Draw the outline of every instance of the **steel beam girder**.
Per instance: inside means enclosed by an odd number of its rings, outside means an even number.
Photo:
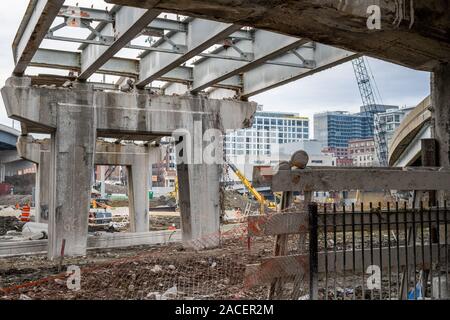
[[[66,70],[81,71],[81,54],[77,52],[63,51],[48,49],[38,49],[29,66],[38,67],[60,69]],[[136,78],[139,73],[139,60],[135,59],[113,57],[96,71],[99,73]],[[192,68],[188,67],[179,67],[172,70],[161,78],[159,80],[165,81],[180,82],[186,83],[192,81]]]
[[[208,59],[204,59],[194,67],[194,82],[191,92],[198,92],[203,90],[230,77],[246,72],[263,64],[268,61],[277,57],[290,50],[296,49],[302,45],[308,42],[308,40],[296,38],[257,29],[254,33],[254,41],[238,41],[235,45],[238,49],[244,52],[252,52],[254,59],[250,62],[227,60],[222,61],[218,64],[216,60]],[[239,56],[236,50],[231,47],[220,52],[221,55]],[[297,57],[297,63],[301,62]]]
[[[240,91],[241,87],[241,76],[235,76],[215,85],[214,85],[213,89],[222,90],[228,94],[223,95],[215,95],[216,91],[212,89],[213,95],[211,95],[209,91],[207,94],[210,99],[214,99],[231,98],[236,96],[236,91]],[[160,79],[161,80],[170,82],[161,88],[164,90],[164,94],[168,95],[172,95],[174,94],[178,95],[182,95],[186,94],[189,90],[189,83],[179,83],[183,81],[174,81],[169,77],[172,73],[181,71],[182,68],[188,68],[186,67],[179,67],[169,72]],[[192,75],[192,68],[189,68]]]
[[[108,47],[96,45],[89,45],[83,49],[81,60],[81,73],[78,80],[86,80],[118,52],[132,40],[160,14],[160,11],[136,9],[129,7],[122,7],[115,13],[115,30],[110,23],[100,32],[105,36],[113,36],[116,40]]]
[[[181,65],[185,62],[196,56],[220,41],[228,37],[240,29],[240,26],[221,23],[200,19],[193,19],[188,25],[188,30],[187,34],[178,32],[174,33],[169,39],[174,43],[186,46],[186,51],[181,54],[173,54],[161,52],[151,52],[141,58],[141,62],[140,79],[137,85],[140,89],[153,81],[158,79],[171,70]],[[159,46],[168,49],[172,49],[172,44],[167,41],[162,41]]]
[[[38,49],[29,66],[79,71],[81,70],[81,54],[77,52],[63,51],[48,49]],[[139,66],[139,61],[134,59],[130,59],[113,57],[107,61],[104,65],[97,70],[98,73],[108,74],[120,76],[137,77]]]
[[[170,31],[181,32],[187,32],[187,24],[181,21],[177,21],[168,19],[160,18],[155,18],[146,29],[153,29]]]
[[[239,24],[309,39],[355,52],[400,64],[408,67],[425,71],[433,71],[436,66],[450,62],[450,38],[447,33],[450,28],[450,13],[448,0],[385,1],[361,0],[357,1],[341,0],[310,0],[274,1],[250,0],[243,1],[229,0],[185,0],[181,1],[169,0],[107,0],[105,2],[145,8],[156,8],[163,11],[175,11],[180,14],[218,20],[223,22]],[[378,5],[382,13],[381,18],[382,30],[373,30],[367,27],[368,16],[367,9],[372,5]]]
[[[94,21],[107,22],[113,22],[114,20],[112,14],[105,10],[90,8],[79,7],[67,6],[62,6],[58,14],[58,17],[67,18],[76,18],[84,20]]]
[[[23,75],[28,65],[48,31],[64,2],[64,0],[34,0],[30,2],[13,43],[13,52],[15,63],[16,64],[13,73],[16,75]]]
[[[315,61],[315,68],[310,69],[267,64],[260,66],[245,73],[243,77],[243,89],[241,97],[247,98],[268,90],[302,78],[346,62],[351,60],[359,56],[358,54],[318,43],[315,43],[315,50],[306,47],[295,50],[299,53],[306,59]],[[298,64],[299,58],[291,53],[289,53],[275,59],[274,62],[290,62]]]

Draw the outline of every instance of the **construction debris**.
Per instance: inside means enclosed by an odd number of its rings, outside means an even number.
[[[47,299],[139,299],[147,300],[196,299],[263,299],[266,295],[266,287],[257,287],[247,290],[244,281],[245,264],[256,262],[270,254],[274,242],[256,241],[252,244],[252,251],[247,252],[247,243],[239,238],[227,240],[222,248],[200,252],[185,249],[179,244],[155,247],[139,247],[119,249],[90,251],[87,257],[65,258],[61,274],[57,270],[57,263],[46,260],[44,256],[26,256],[0,259],[0,299],[19,299],[27,297],[34,300]],[[71,265],[80,266],[83,277],[80,291],[72,291],[66,287],[67,276],[64,270]],[[247,254],[241,254],[245,250]]]
[[[23,223],[20,222],[16,217],[10,216],[0,216],[0,236],[2,236],[6,235],[8,231],[21,231]]]
[[[48,235],[48,224],[32,222],[28,222],[23,226],[22,231],[22,236],[30,240],[38,240],[47,239]]]

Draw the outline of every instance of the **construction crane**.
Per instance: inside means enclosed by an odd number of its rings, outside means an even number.
[[[374,89],[371,80],[369,71],[366,64],[364,57],[360,57],[352,61],[354,71],[359,89],[362,100],[363,105],[366,112],[371,112],[375,118],[377,108],[376,97]],[[381,125],[378,121],[374,121],[374,130],[373,134],[378,158],[381,166],[388,166],[388,157],[387,142],[385,134],[382,133],[382,129]]]
[[[117,166],[108,166],[108,168],[106,172],[105,173],[105,180],[109,180],[109,179],[114,172],[116,170]]]

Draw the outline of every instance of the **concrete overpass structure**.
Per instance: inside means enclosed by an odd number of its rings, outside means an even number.
[[[392,139],[389,149],[389,162],[390,166],[399,167],[404,167],[414,165],[421,157],[422,145],[421,143],[422,139],[428,139],[432,138],[432,109],[430,97],[427,97],[411,112],[405,117],[400,126],[396,131]]]
[[[180,142],[207,148],[212,139],[202,139],[210,128],[220,131],[249,127],[257,104],[245,102],[253,95],[328,68],[365,54],[418,69],[433,71],[432,100],[436,122],[436,137],[441,145],[440,165],[450,167],[450,136],[447,131],[450,126],[450,72],[449,15],[448,4],[445,0],[421,1],[379,1],[382,16],[382,30],[369,30],[367,26],[367,10],[373,1],[319,0],[291,1],[177,0],[107,0],[124,6],[115,6],[109,11],[64,6],[64,0],[31,0],[13,44],[15,67],[2,92],[8,115],[22,123],[23,133],[34,132],[51,134],[50,189],[50,258],[57,256],[63,236],[72,240],[65,246],[68,255],[86,254],[85,222],[89,205],[90,177],[93,169],[97,137],[104,137],[152,142],[181,129],[190,134],[178,135]],[[219,165],[203,163],[196,156],[178,166],[183,236],[185,242],[201,239],[219,232]],[[29,66],[68,70],[68,76],[24,77]],[[81,43],[77,51],[70,52],[40,47],[43,40]],[[107,74],[121,77],[115,86],[88,82],[94,74]],[[88,38],[75,38],[63,33],[67,27],[78,27],[90,30]],[[137,53],[134,58],[124,58],[120,53],[123,49]],[[161,12],[184,14],[191,17],[168,16]],[[208,240],[208,246],[218,245],[218,237]],[[154,89],[156,81],[164,81],[163,87]]]
[[[189,0],[185,1],[169,0],[105,0],[109,3],[138,7],[148,10],[159,10],[177,13],[239,25],[248,26],[301,38],[309,39],[337,47],[386,60],[416,69],[431,71],[441,64],[450,62],[450,39],[448,35],[450,28],[450,16],[448,0],[385,1],[377,0],[361,0],[357,1],[341,0],[276,0],[272,1],[250,0]],[[368,17],[373,13],[368,8],[373,5],[379,5],[381,16],[381,29],[368,29],[367,24]]]
[[[30,167],[30,163],[22,159],[18,156],[16,148],[16,144],[17,140],[20,135],[20,131],[5,125],[0,124],[0,183],[4,182],[6,176],[16,174],[18,170]]]
[[[66,7],[63,0],[41,1],[31,1],[13,45],[16,64],[13,74],[22,75],[28,66],[67,70],[73,72],[67,79],[83,81],[88,80],[96,73],[132,78],[137,88],[142,89],[158,80],[166,83],[157,91],[164,94],[205,93],[212,98],[235,97],[247,98],[259,93],[309,75],[355,58],[357,54],[325,45],[303,38],[288,36],[277,33],[197,18],[168,16],[159,10],[145,10],[123,6],[115,6],[109,11],[87,8]],[[55,43],[80,43],[78,50],[71,52],[39,47],[42,40]],[[91,28],[91,33],[87,38],[75,37],[67,32],[69,27],[82,29]],[[126,82],[122,79],[115,85],[96,84],[102,88],[118,88]],[[119,57],[118,53],[123,49],[128,50],[130,58]]]
[[[450,10],[448,1],[444,0],[381,1],[363,0],[359,1],[337,0],[268,1],[252,0],[235,1],[231,0],[189,0],[185,1],[167,0],[105,0],[110,3],[133,6],[149,10],[161,10],[229,23],[253,27],[311,40],[385,60],[419,70],[432,71],[431,91],[434,125],[432,134],[439,144],[438,164],[446,168],[450,168],[450,64]],[[373,4],[379,9],[380,29],[369,28],[370,18],[377,10],[373,11]],[[450,196],[442,193],[441,200]]]
[[[57,257],[63,239],[67,239],[66,248],[68,255],[84,255],[86,251],[87,231],[87,217],[90,200],[91,179],[95,161],[95,152],[97,137],[118,138],[128,137],[128,140],[140,140],[149,143],[156,141],[163,136],[171,136],[174,132],[188,146],[183,149],[187,160],[178,166],[179,176],[180,204],[184,241],[197,240],[218,232],[220,211],[219,202],[219,189],[220,166],[214,163],[208,164],[203,161],[203,153],[198,154],[196,150],[207,150],[212,138],[207,139],[210,128],[220,132],[224,130],[241,128],[252,122],[251,118],[256,110],[256,104],[234,100],[211,100],[199,97],[181,96],[161,96],[139,91],[131,93],[123,93],[108,91],[96,91],[92,85],[76,83],[73,88],[44,88],[32,86],[30,77],[11,77],[1,91],[8,114],[12,118],[22,122],[29,132],[47,133],[51,135],[50,159],[49,216],[49,258]],[[220,238],[215,236],[215,242],[208,242],[208,246],[217,246]],[[189,146],[195,146],[194,151]]]
[[[149,200],[148,195],[151,164],[160,162],[162,159],[160,148],[156,146],[116,143],[99,140],[96,142],[95,159],[95,165],[121,165],[127,168],[129,180],[128,187],[128,191],[130,202],[130,232],[149,232]],[[50,140],[36,140],[29,136],[21,136],[18,140],[17,145],[18,155],[24,159],[33,162],[38,166],[36,184],[36,222],[49,223],[49,218],[48,213],[50,201],[51,176],[50,165],[51,159]]]

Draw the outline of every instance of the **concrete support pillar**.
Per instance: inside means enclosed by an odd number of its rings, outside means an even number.
[[[431,87],[431,95],[433,111],[434,129],[435,138],[438,142],[438,165],[446,168],[450,168],[450,65],[446,64],[442,64],[434,70],[432,74]],[[444,201],[450,201],[450,191],[439,191],[437,197],[442,207]],[[450,231],[445,236],[445,230],[443,226],[441,226],[440,231],[441,243],[445,243],[445,237],[447,237],[447,241],[450,241]]]
[[[0,163],[0,183],[4,183],[5,182],[6,172],[6,167],[4,163]]]
[[[105,179],[105,175],[106,167],[104,166],[99,166],[100,174],[100,184],[101,182],[100,189],[101,197],[104,198],[106,197],[106,192]]]
[[[130,180],[129,183],[131,232],[145,232],[149,231],[149,213],[148,194],[150,171],[151,163],[156,163],[161,161],[161,153],[159,147],[129,144],[118,144],[101,141],[97,141],[96,146],[96,152],[94,162],[103,168],[107,165],[122,165],[128,168]],[[35,141],[31,136],[20,136],[17,145],[17,147],[20,157],[33,162],[38,165],[37,183],[36,192],[38,200],[36,206],[37,209],[36,220],[44,223],[48,223],[48,217],[50,197],[49,193],[50,187],[50,164],[51,160],[50,145],[48,140]]]
[[[49,201],[50,195],[50,181],[51,159],[51,155],[49,150],[42,150],[39,154],[40,161],[37,165],[36,186],[36,221],[42,223],[48,223],[49,219],[49,213],[50,205]]]
[[[432,83],[431,87],[432,97],[432,104],[434,111],[435,138],[439,141],[439,156],[440,166],[450,168],[450,65],[445,64],[440,66],[435,69],[432,75]]]
[[[184,245],[199,249],[212,248],[217,247],[220,243],[220,181],[221,169],[220,165],[223,161],[223,154],[222,133],[218,130],[221,126],[214,117],[197,118],[183,133],[178,134],[176,149],[179,192],[179,204],[181,216],[182,238]]]
[[[148,194],[149,188],[149,177],[150,173],[149,168],[150,164],[148,147],[146,147],[147,150],[145,154],[146,155],[136,156],[132,166],[127,166],[128,180],[129,209],[130,229],[131,232],[149,232],[149,199]]]
[[[88,224],[88,215],[90,203],[90,195],[92,179],[92,174],[94,167],[94,157],[96,142],[96,132],[94,108],[92,104],[93,90],[85,90],[86,95],[77,97],[77,104],[59,104],[57,111],[57,130],[52,134],[51,145],[50,196],[48,257],[54,259],[60,255],[63,240],[65,240],[65,254],[69,256],[86,255]]]
[[[438,142],[438,163],[440,167],[450,168],[450,65],[446,64],[442,64],[434,70],[432,74],[431,87],[431,93],[432,105],[434,112],[433,116],[434,124],[434,132],[435,138]],[[439,201],[450,200],[450,192],[440,192],[438,199]]]
[[[217,247],[220,243],[220,168],[218,165],[196,164],[182,164],[177,166],[179,189],[179,204],[181,215],[182,239],[184,244],[199,249],[210,248]]]

